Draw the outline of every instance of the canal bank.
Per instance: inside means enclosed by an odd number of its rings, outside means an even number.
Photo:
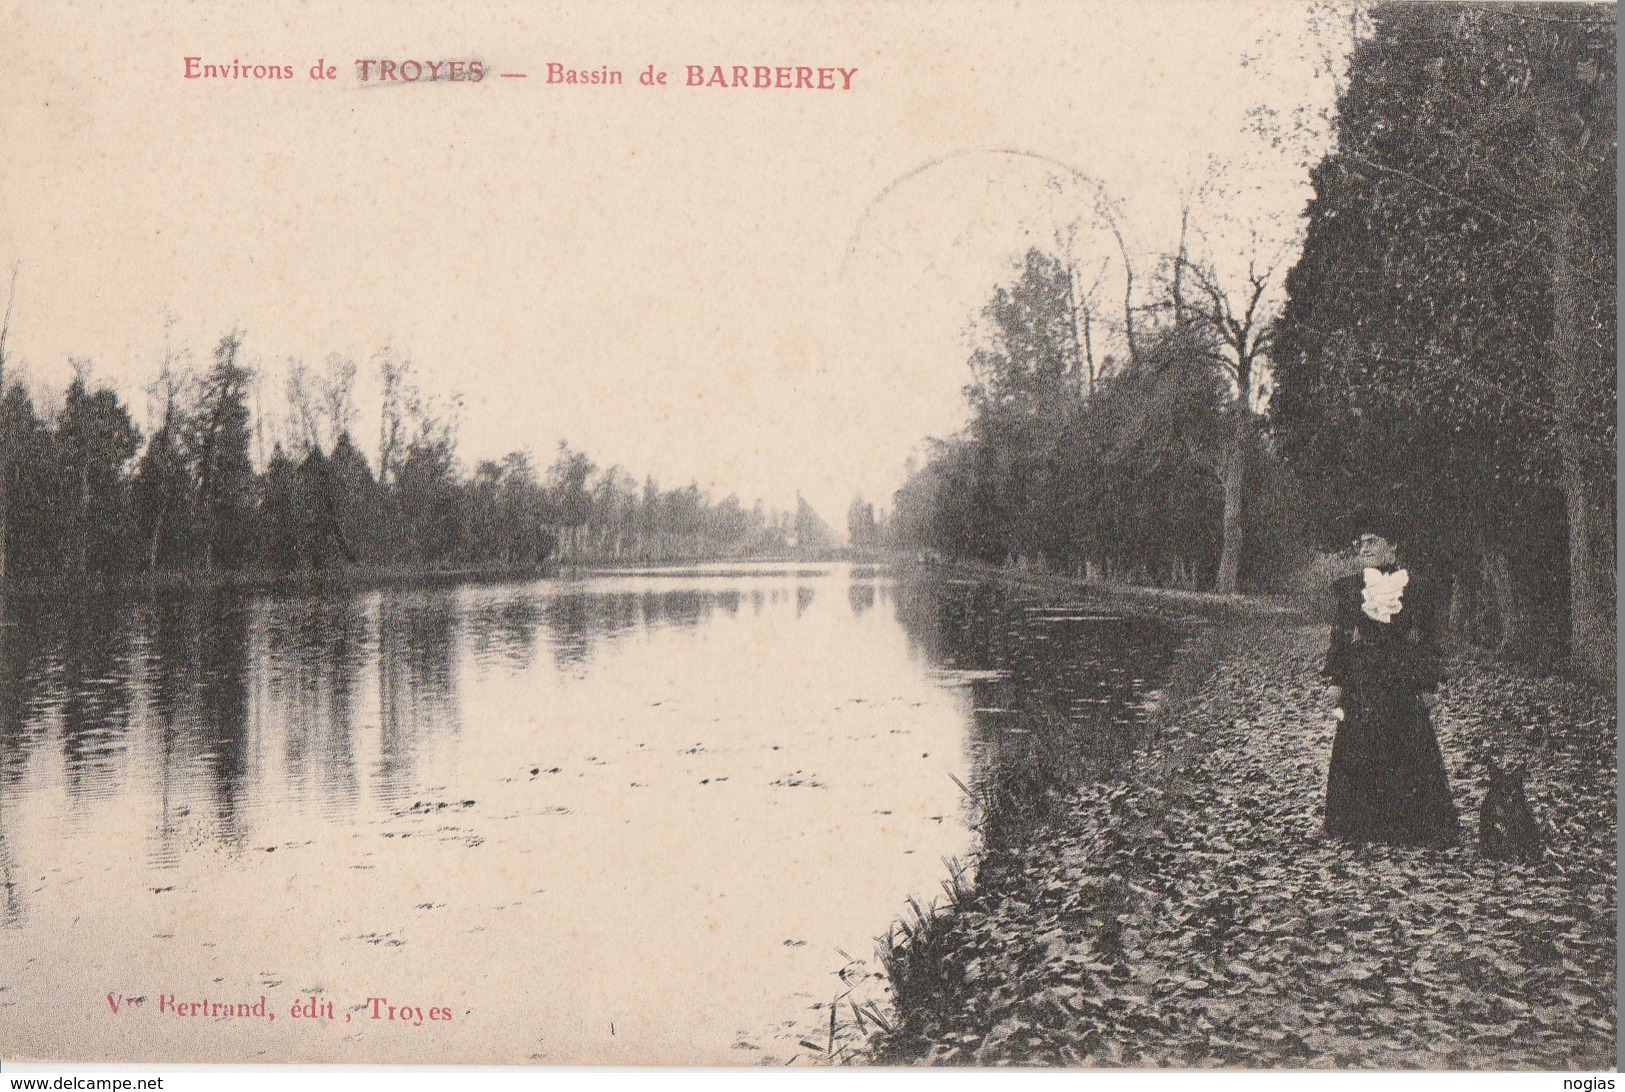
[[[974,886],[950,885],[946,906],[898,924],[883,947],[890,1002],[843,1018],[862,1039],[845,1056],[882,1064],[1031,1064],[1159,1066],[1587,1069],[1612,1065],[1615,1047],[1615,732],[1612,700],[1576,682],[1521,674],[1490,660],[1458,659],[1434,716],[1467,838],[1446,850],[1348,846],[1325,839],[1319,829],[1326,764],[1335,725],[1319,672],[1327,631],[1286,603],[1097,588],[1042,577],[1017,579],[1053,582],[1056,592],[1135,599],[1141,607],[1213,619],[1182,650],[1135,754],[1117,777],[1083,785],[1051,818],[978,869]],[[1485,860],[1474,841],[1486,761],[1527,764],[1529,798],[1547,834],[1546,857],[1532,866]]]

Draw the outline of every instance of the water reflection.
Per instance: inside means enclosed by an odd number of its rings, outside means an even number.
[[[53,660],[47,655],[19,655],[6,653],[23,649],[45,650],[60,636],[52,632],[54,615],[22,603],[6,604],[0,599],[0,788],[11,788],[21,778],[28,750],[44,732],[44,721],[38,714]]]
[[[252,705],[256,714],[254,734],[259,737],[281,735],[282,760],[292,794],[299,799],[320,801],[330,812],[344,812],[353,807],[360,790],[354,742],[358,703],[363,701],[361,677],[367,662],[376,650],[378,631],[363,599],[318,596],[277,611],[266,600],[254,603],[247,631],[255,644],[246,658],[252,669]]]
[[[284,596],[250,595],[223,589],[10,600],[0,648],[0,787],[20,786],[41,747],[60,748],[59,786],[76,811],[115,792],[146,756],[156,776],[156,814],[146,858],[153,867],[168,868],[201,839],[240,848],[252,832],[254,806],[297,804],[333,817],[353,814],[364,796],[395,803],[421,788],[420,758],[428,746],[460,732],[463,712],[460,659],[464,644],[475,669],[523,675],[544,648],[556,672],[580,676],[603,651],[641,633],[696,630],[715,616],[761,615],[792,598],[798,619],[814,604],[814,589],[801,581],[818,571],[743,587],[731,572],[714,586],[663,586],[662,581],[617,590],[601,581],[546,586],[403,589]],[[874,573],[849,593],[865,607],[875,602]],[[7,916],[16,916],[20,887],[7,882]],[[0,836],[0,866],[11,869],[8,845]]]
[[[392,804],[410,795],[418,780],[417,762],[426,742],[442,734],[457,735],[461,725],[461,706],[457,699],[459,678],[454,654],[462,612],[455,589],[438,588],[415,591],[390,590],[378,594],[370,605],[378,638],[374,666],[378,676],[378,756],[374,768],[379,799]]]
[[[1082,603],[1058,605],[987,582],[916,579],[900,583],[895,610],[917,656],[938,668],[946,680],[965,687],[971,695],[972,785],[979,802],[984,868],[993,867],[1037,825],[1048,822],[1071,788],[1085,781],[1112,776],[1137,742],[1139,710],[1146,695],[1166,674],[1175,653],[1175,633],[1152,619],[1098,615]]]
[[[727,575],[717,585],[606,587],[602,581],[554,586],[405,589],[286,597],[248,596],[228,591],[169,592],[127,600],[103,597],[11,602],[0,659],[0,783],[10,789],[22,780],[31,752],[53,739],[60,748],[63,789],[75,806],[112,792],[129,771],[132,733],[149,741],[158,778],[159,809],[150,860],[171,867],[184,847],[182,833],[203,827],[221,845],[243,844],[255,798],[299,803],[329,815],[352,814],[365,794],[391,804],[413,794],[422,783],[418,764],[426,745],[460,733],[463,713],[459,657],[463,641],[477,670],[525,674],[545,648],[556,671],[580,675],[605,650],[641,633],[696,630],[717,614],[758,616],[792,598],[798,620],[815,605],[817,588],[799,572],[790,580],[743,587]],[[969,749],[978,786],[999,786],[1025,775],[1037,749],[1052,767],[1057,736],[1073,759],[1103,771],[1130,741],[1134,710],[1152,678],[1160,677],[1171,657],[1171,638],[1154,622],[1092,617],[1083,607],[1045,608],[988,583],[911,579],[896,583],[871,566],[849,571],[845,598],[854,620],[888,602],[913,657],[945,683],[969,692]],[[14,916],[20,895],[9,885],[6,912]]]
[[[162,937],[191,951],[233,943],[226,906],[251,915],[270,890],[281,908],[255,965],[276,981],[309,973],[306,964],[272,967],[286,950],[352,951],[353,989],[376,990],[397,952],[455,951],[469,969],[448,986],[435,959],[410,963],[430,992],[491,990],[473,1009],[492,1014],[547,979],[557,1028],[580,1028],[582,1060],[618,1058],[636,1021],[626,997],[650,997],[644,1036],[690,1034],[663,1058],[717,1061],[733,1041],[744,1009],[769,1017],[794,991],[824,989],[835,944],[863,951],[910,896],[934,890],[942,858],[971,848],[958,777],[996,796],[1050,793],[1054,777],[1103,772],[1129,735],[1132,707],[1168,658],[1157,627],[1048,610],[990,585],[896,578],[871,566],[612,574],[572,581],[266,595],[213,589],[6,604],[0,656],[0,942],[76,944],[79,906],[188,896],[223,933],[177,930],[158,900],[144,930],[102,922],[107,950],[150,970],[182,958]],[[698,975],[712,982],[714,1006],[680,1029],[668,1025]],[[518,1021],[469,1026],[468,1056],[484,1058]],[[42,970],[7,998],[51,996],[63,983]],[[202,985],[218,974],[257,994],[249,969],[209,963]],[[282,922],[334,922],[310,936],[276,933]],[[597,981],[617,967],[637,971],[636,984]],[[356,1060],[409,1057],[356,1047]],[[195,1042],[176,1057],[210,1056]],[[500,1060],[532,1058],[530,1043]]]
[[[489,592],[474,593],[479,597],[465,605],[474,661],[484,668],[502,667],[520,674],[532,666],[538,646],[545,646],[551,654],[554,669],[575,674],[589,666],[600,652],[632,636],[658,630],[686,631],[700,628],[716,614],[737,615],[748,602],[753,614],[759,615],[766,605],[782,601],[785,591],[729,587],[714,589],[649,589],[608,592],[596,586],[567,585],[545,596],[503,595],[492,599]]]
[[[876,590],[873,584],[855,581],[849,586],[848,595],[849,604],[854,617],[860,617],[875,605],[876,599]]]
[[[60,694],[60,705],[56,711],[61,727],[61,743],[70,796],[77,799],[112,791],[119,770],[115,760],[125,743],[123,738],[129,727],[129,677],[130,629],[125,618],[104,618],[97,599],[87,597],[70,600],[59,615],[61,656],[55,665],[53,690]]]
[[[530,668],[534,660],[537,644],[537,632],[545,620],[541,605],[535,599],[522,597],[506,597],[495,601],[477,604],[470,609],[468,619],[475,660],[483,666],[502,665],[516,672],[522,672]]]
[[[245,832],[242,812],[248,768],[248,695],[249,663],[248,606],[238,598],[218,594],[192,603],[197,613],[188,670],[196,697],[197,718],[193,734],[208,782],[215,792],[215,813],[223,837],[234,846],[242,842]]]
[[[0,808],[0,927],[16,928],[22,924],[23,908],[20,882],[11,850],[4,811]]]

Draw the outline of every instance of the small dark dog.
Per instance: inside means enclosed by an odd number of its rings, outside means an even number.
[[[1538,861],[1544,853],[1540,828],[1527,800],[1524,789],[1524,769],[1520,766],[1502,770],[1493,759],[1488,762],[1487,787],[1479,818],[1479,840],[1481,852],[1488,858],[1519,860],[1528,863]]]

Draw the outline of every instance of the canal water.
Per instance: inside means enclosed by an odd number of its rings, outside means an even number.
[[[973,857],[980,818],[968,795],[1045,785],[1020,765],[1055,761],[1057,741],[1083,762],[1067,776],[1106,776],[1169,661],[1174,638],[1164,627],[926,573],[900,576],[866,566],[739,564],[603,573],[585,579],[292,594],[220,591],[6,603],[0,655],[0,1057],[96,1060],[744,1064],[792,1059],[856,975],[873,974],[874,940],[914,897],[936,894],[952,860]]]

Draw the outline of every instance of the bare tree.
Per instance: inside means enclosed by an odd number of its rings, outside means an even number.
[[[409,424],[413,409],[420,400],[411,377],[411,360],[397,354],[392,346],[386,345],[373,357],[378,363],[381,388],[380,423],[378,458],[378,483],[385,486],[394,476],[398,464],[410,439]]]
[[[1176,280],[1181,283],[1188,272],[1196,298],[1175,303],[1210,333],[1217,347],[1207,355],[1233,387],[1233,424],[1223,458],[1223,497],[1222,545],[1216,590],[1226,593],[1239,592],[1242,556],[1245,546],[1245,466],[1254,441],[1255,428],[1254,397],[1273,334],[1266,295],[1275,277],[1275,265],[1260,266],[1254,250],[1247,263],[1244,285],[1234,292],[1226,290],[1214,269],[1190,262],[1183,253],[1175,260]],[[1184,230],[1180,247],[1184,250]]]
[[[1188,261],[1188,233],[1190,210],[1190,203],[1188,199],[1181,202],[1180,230],[1178,245],[1173,261],[1169,282],[1174,324],[1179,327],[1185,321],[1184,276],[1185,268]]]
[[[166,314],[164,322],[165,342],[159,377],[147,387],[149,440],[137,481],[135,504],[138,512],[138,522],[146,522],[146,566],[149,572],[157,570],[162,542],[177,519],[185,519],[180,510],[184,507],[189,489],[181,462],[180,446],[193,392],[193,377],[190,373],[190,351],[184,347],[177,352],[171,341],[172,330],[177,320],[173,314]],[[154,414],[154,403],[162,407]]]
[[[289,410],[288,437],[290,448],[298,453],[321,449],[321,440],[316,393],[308,365],[301,359],[290,357],[287,362],[286,395]]]
[[[1094,353],[1094,296],[1110,263],[1110,259],[1103,260],[1088,288],[1079,291],[1078,284],[1079,279],[1077,261],[1068,255],[1064,258],[1068,282],[1067,306],[1074,361],[1073,370],[1084,375],[1086,397],[1094,396],[1096,383],[1100,375]]]
[[[1095,299],[1111,271],[1114,255],[1102,256],[1085,289],[1080,274],[1086,255],[1092,263],[1105,244],[1104,235],[1109,234],[1123,267],[1123,316],[1121,324],[1126,358],[1132,363],[1138,359],[1140,348],[1135,314],[1148,308],[1134,304],[1134,264],[1120,224],[1123,218],[1121,207],[1094,181],[1067,165],[1045,160],[1060,169],[1050,175],[1045,184],[1052,195],[1049,216],[1054,224],[1054,247],[1070,279],[1066,307],[1071,320],[1070,341],[1075,370],[1084,377],[1084,394],[1092,396],[1098,381],[1104,377],[1102,368],[1114,358],[1108,352],[1103,362],[1097,363],[1095,352],[1096,324],[1102,313]],[[1063,214],[1063,208],[1074,199],[1067,186],[1080,182],[1087,184],[1088,211],[1083,216]],[[1081,238],[1087,225],[1089,237]],[[1103,324],[1109,331],[1110,321]]]
[[[353,396],[358,367],[356,360],[333,353],[327,357],[324,373],[317,379],[321,410],[328,424],[330,447],[349,431],[356,415]]]
[[[1124,267],[1125,285],[1124,289],[1123,322],[1128,361],[1133,364],[1138,362],[1139,356],[1134,319],[1134,269],[1124,236],[1115,218],[1108,220],[1110,229],[1118,244]]]

